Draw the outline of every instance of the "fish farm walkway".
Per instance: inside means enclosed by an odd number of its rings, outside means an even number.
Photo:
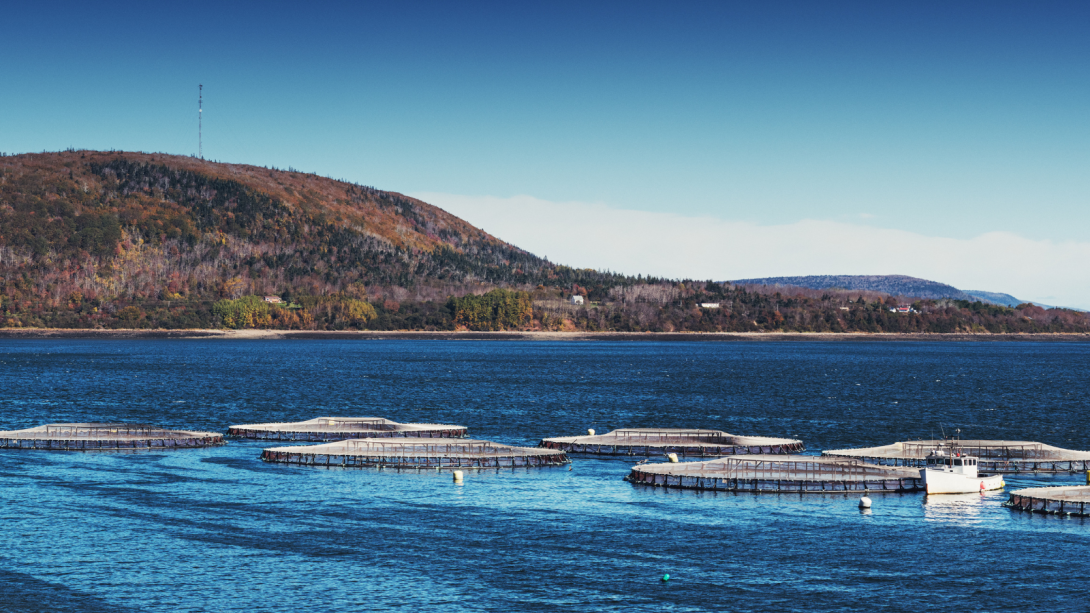
[[[316,442],[366,438],[414,437],[421,438],[461,438],[466,436],[467,428],[463,426],[439,424],[419,424],[415,423],[403,424],[382,418],[368,417],[321,417],[301,422],[234,425],[228,428],[227,434],[234,437],[263,440],[302,441]]]
[[[118,450],[176,448],[196,448],[224,444],[224,437],[218,433],[165,429],[154,425],[122,423],[61,423],[44,425],[28,429],[11,431],[0,431],[0,449],[88,450]]]
[[[576,453],[617,456],[652,456],[672,453],[687,457],[717,457],[733,455],[780,454],[800,453],[806,449],[801,441],[793,439],[731,435],[722,431],[693,429],[619,429],[600,435],[544,438],[538,447]]]
[[[1003,506],[1022,511],[1050,514],[1080,516],[1090,516],[1090,486],[1060,486],[1022,489],[1011,492],[1009,499]]]
[[[404,469],[487,468],[555,466],[571,463],[565,453],[551,450],[509,446],[488,441],[465,439],[445,441],[406,438],[397,440],[375,439],[351,440],[322,444],[271,448],[263,450],[261,457],[263,461],[313,466],[356,468],[373,467],[386,467]]]
[[[787,456],[758,455],[729,457],[697,462],[659,463],[634,466],[625,480],[634,484],[673,488],[730,492],[774,493],[831,493],[844,492],[869,493],[890,492],[902,493],[922,491],[925,486],[919,470],[876,466],[856,459],[793,455]]]
[[[1064,473],[1090,470],[1090,452],[1068,450],[1037,442],[990,440],[963,440],[958,442],[958,448],[962,453],[979,458],[978,469],[983,473],[1000,473],[1007,474],[1033,472]],[[870,463],[885,466],[924,468],[927,455],[936,449],[945,449],[950,442],[941,440],[899,442],[888,445],[875,447],[823,451],[823,456],[860,458]]]

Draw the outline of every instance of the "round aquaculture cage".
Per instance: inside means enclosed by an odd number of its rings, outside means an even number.
[[[415,437],[420,438],[464,438],[467,433],[467,428],[463,426],[439,424],[398,423],[384,418],[366,417],[320,417],[314,419],[298,422],[237,425],[230,426],[227,432],[228,436],[252,439],[290,441],[309,441],[314,442],[369,438]]]
[[[918,470],[875,466],[856,459],[793,455],[774,456],[761,455],[727,457],[697,462],[643,464],[634,466],[625,480],[634,484],[660,487],[729,492],[782,493],[892,492],[899,493],[923,491],[925,486]]]
[[[351,468],[382,467],[405,469],[480,468],[532,467],[556,466],[571,463],[564,452],[511,446],[480,440],[465,439],[442,441],[430,439],[403,438],[394,440],[386,439],[347,440],[325,444],[271,448],[263,450],[261,457],[263,461],[301,465]]]
[[[1021,511],[1061,515],[1084,516],[1090,516],[1090,486],[1062,486],[1022,489],[1011,492],[1008,500],[1003,506]]]
[[[650,429],[632,428],[615,430],[601,435],[590,434],[583,436],[545,438],[539,443],[539,447],[562,450],[571,453],[617,456],[650,456],[671,454],[688,457],[717,457],[734,455],[781,454],[800,453],[806,449],[801,441],[793,439],[746,436],[738,436],[715,430],[687,429]]]
[[[65,423],[61,424],[49,424],[23,430],[0,431],[0,448],[13,449],[84,450],[118,450],[204,447],[224,444],[224,437],[218,433],[164,429],[155,425],[124,423]]]
[[[990,440],[962,440],[957,443],[960,452],[977,458],[980,472],[1009,474],[1014,473],[1036,472],[1057,473],[1090,471],[1090,452],[1063,449],[1037,442]],[[822,456],[830,456],[858,458],[876,465],[903,467],[926,467],[926,457],[935,450],[945,448],[950,441],[936,440],[921,441],[898,442],[888,445],[875,447],[824,451]]]

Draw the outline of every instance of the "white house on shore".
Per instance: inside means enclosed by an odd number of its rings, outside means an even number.
[[[584,297],[581,295],[574,295],[570,297],[570,303],[573,305],[584,305]]]
[[[720,303],[716,302],[714,303],[702,303],[700,304],[701,308],[710,309],[716,309],[720,308]]]

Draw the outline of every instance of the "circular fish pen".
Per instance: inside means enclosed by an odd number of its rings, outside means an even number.
[[[761,455],[727,457],[697,462],[661,463],[634,466],[625,480],[634,484],[659,487],[711,491],[753,493],[836,493],[840,492],[903,493],[923,491],[926,486],[918,470],[875,466],[856,459],[798,455],[776,456]]]
[[[539,443],[539,447],[574,453],[614,456],[652,456],[672,453],[687,457],[717,457],[734,455],[783,454],[800,453],[806,450],[801,440],[748,436],[738,436],[715,430],[687,429],[653,429],[631,428],[614,430],[601,435],[545,438]]]
[[[405,437],[428,438],[464,438],[467,433],[467,428],[463,426],[439,424],[398,423],[384,418],[366,417],[321,417],[299,422],[238,425],[229,426],[227,436],[251,439],[268,440],[320,442],[352,439]]]
[[[1068,450],[1037,442],[989,440],[960,440],[957,445],[963,454],[977,457],[980,472],[1011,474],[1031,472],[1057,473],[1090,471],[1090,452]],[[925,468],[927,457],[932,451],[946,447],[950,441],[936,440],[901,442],[877,447],[823,451],[823,456],[832,456],[858,458],[870,463],[885,466]]]
[[[571,463],[565,453],[537,448],[516,447],[480,440],[465,439],[446,441],[406,438],[395,440],[373,439],[349,440],[317,445],[282,447],[264,449],[261,455],[262,461],[312,466],[356,468],[438,469],[451,468],[506,468],[558,466]]]
[[[154,425],[125,423],[63,423],[44,425],[28,429],[11,431],[0,431],[0,449],[33,449],[56,450],[127,450],[175,448],[197,448],[224,444],[223,435],[216,433],[165,429]]]
[[[1074,516],[1090,516],[1090,486],[1060,486],[1022,489],[1011,492],[1008,501],[1003,504],[1009,508],[1027,512]]]

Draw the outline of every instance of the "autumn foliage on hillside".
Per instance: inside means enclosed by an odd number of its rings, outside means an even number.
[[[936,332],[1086,332],[1089,324],[1084,313],[1023,305],[1016,310],[951,299],[914,301],[915,313],[890,313],[889,307],[912,299],[876,293],[668,281],[556,265],[506,243],[431,205],[399,194],[303,173],[158,154],[71,151],[0,157],[0,327],[111,328],[209,328],[489,330]],[[566,301],[573,293],[585,298],[581,306]]]
[[[394,193],[297,172],[208,162],[192,158],[154,154],[74,151],[0,158],[0,322],[7,326],[81,327],[206,327],[243,325],[309,328],[359,328],[369,325],[447,328],[454,325],[447,298],[486,292],[494,287],[579,284],[607,287],[624,278],[604,273],[558,266],[501,241],[431,205]],[[268,294],[295,301],[301,309],[240,303],[238,308],[213,307],[218,302]],[[377,301],[382,314],[371,314],[359,304]]]
[[[1090,332],[1090,314],[1064,309],[1045,309],[1028,304],[1010,308],[973,301],[942,299],[917,299],[874,292],[735,285],[723,283],[685,281],[678,283],[657,283],[618,286],[612,289],[606,302],[573,308],[558,301],[536,301],[534,320],[546,324],[545,329],[572,329],[598,331],[726,332],[923,333],[1039,333]],[[908,307],[911,312],[894,312],[898,307]]]

